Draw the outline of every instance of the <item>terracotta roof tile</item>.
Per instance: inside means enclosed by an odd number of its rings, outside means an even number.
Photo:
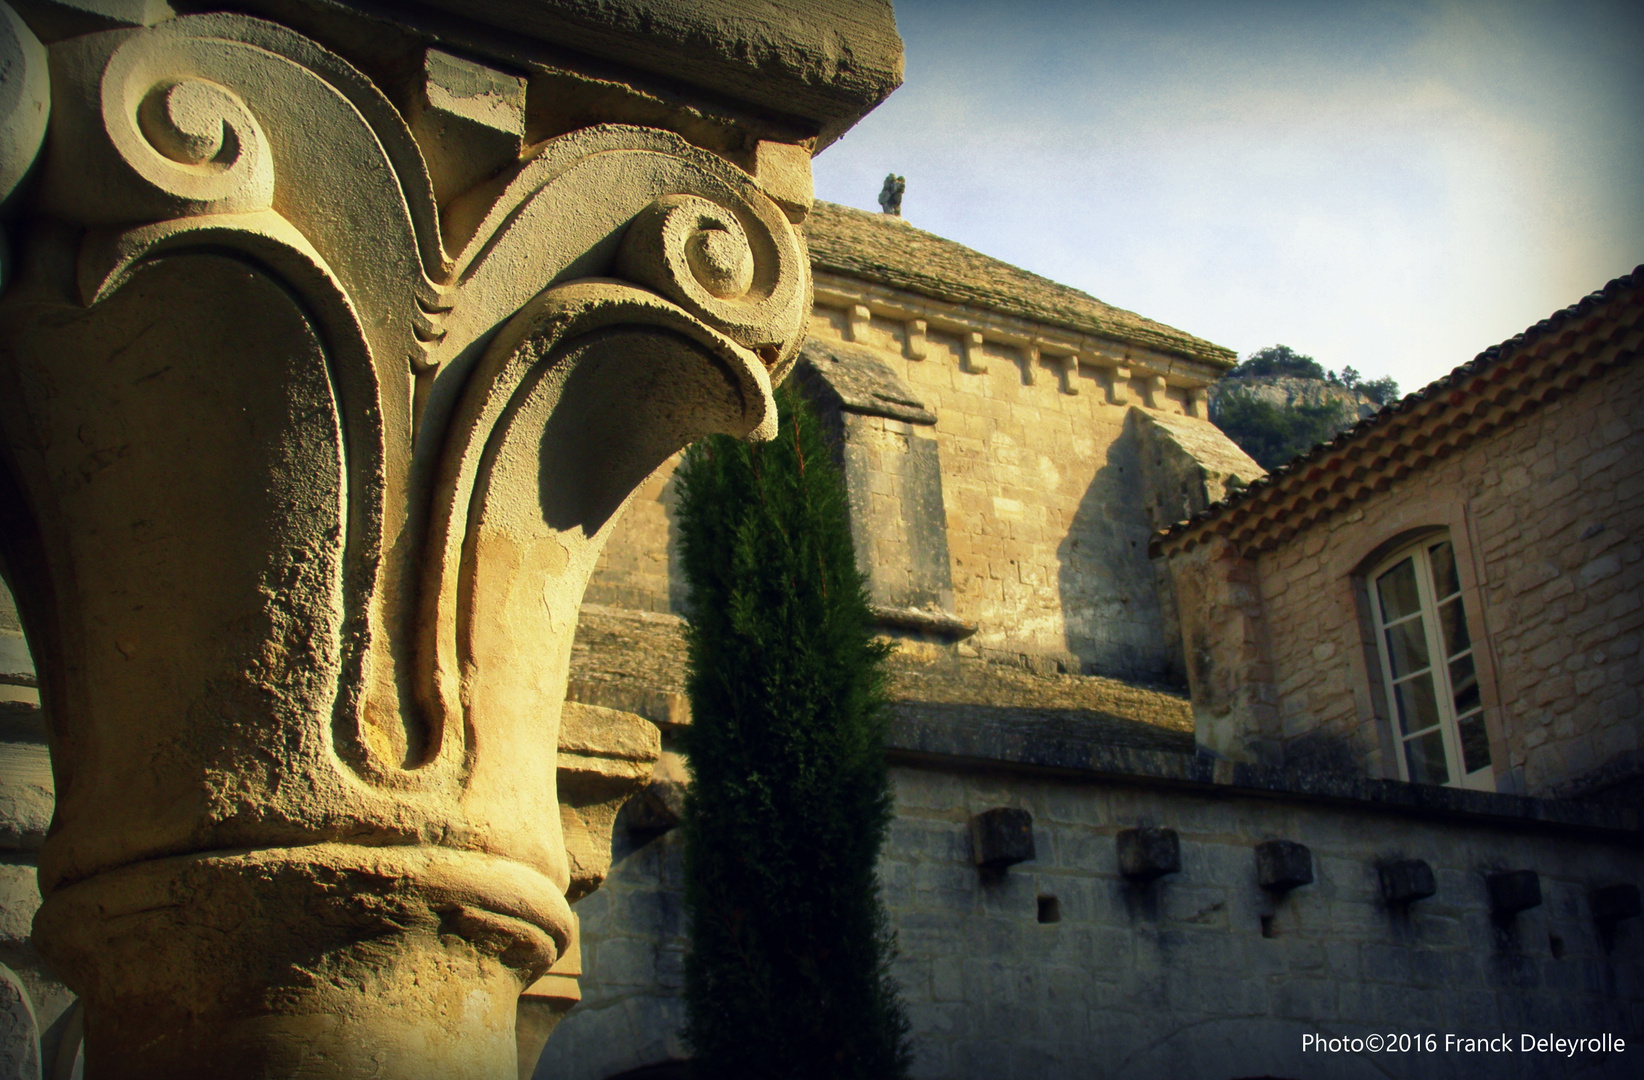
[[[1500,344],[1487,349],[1433,383],[1386,406],[1336,436],[1250,483],[1248,487],[1155,535],[1154,548],[1215,522],[1219,532],[1226,520],[1247,513],[1262,514],[1260,505],[1275,506],[1325,473],[1342,466],[1386,437],[1394,437],[1400,425],[1429,422],[1444,412],[1464,413],[1489,391],[1498,378],[1531,361],[1533,355],[1565,345],[1569,340],[1594,328],[1588,317],[1599,313],[1598,325],[1608,318],[1620,328],[1644,326],[1644,264]],[[1372,453],[1389,458],[1406,455],[1377,446]],[[1624,351],[1615,362],[1631,357]],[[1427,451],[1418,456],[1437,456]],[[1540,391],[1550,397],[1554,390]]]
[[[1140,345],[1222,366],[1233,366],[1238,356],[1231,350],[1103,302],[1083,292],[1032,273],[910,225],[900,218],[818,201],[805,223],[813,267],[946,301],[991,310],[1016,317]]]

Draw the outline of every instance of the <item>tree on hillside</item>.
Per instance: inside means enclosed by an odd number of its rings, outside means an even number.
[[[1378,379],[1362,382],[1357,385],[1357,389],[1379,405],[1387,405],[1398,399],[1400,395],[1398,383],[1389,375]]]
[[[1217,396],[1212,414],[1213,422],[1260,465],[1270,471],[1334,436],[1352,422],[1352,417],[1339,406],[1329,404],[1280,406],[1240,390],[1228,390]]]
[[[1227,373],[1228,378],[1248,378],[1270,376],[1280,376],[1324,380],[1327,374],[1320,364],[1310,356],[1299,354],[1286,345],[1273,345],[1254,352],[1250,356]]]
[[[1359,393],[1382,406],[1398,398],[1398,384],[1389,376],[1367,381],[1350,365],[1339,372],[1325,371],[1316,360],[1281,344],[1258,350],[1228,372],[1220,390],[1212,400],[1211,419],[1242,449],[1269,471],[1333,437],[1357,421],[1357,407],[1346,404],[1276,404],[1240,387],[1238,380],[1265,377],[1284,377],[1316,380]]]
[[[887,719],[884,662],[890,648],[871,637],[866,591],[854,559],[844,487],[813,417],[795,395],[780,391],[781,425],[776,441],[758,446],[719,436],[693,446],[679,472],[679,519],[683,565],[690,587],[688,634],[692,720],[686,743],[692,778],[685,806],[685,904],[691,920],[691,945],[686,965],[687,1038],[696,1076],[808,1080],[904,1077],[910,1060],[906,1020],[888,971],[895,944],[880,898],[875,867],[893,811],[883,748]]]

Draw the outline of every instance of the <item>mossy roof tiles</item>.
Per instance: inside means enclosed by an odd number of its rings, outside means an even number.
[[[1238,359],[1233,351],[1123,309],[1113,307],[1081,291],[1040,276],[906,223],[900,218],[818,201],[805,223],[814,268],[896,288],[951,303],[980,308],[1060,328],[1118,340],[1229,367]]]

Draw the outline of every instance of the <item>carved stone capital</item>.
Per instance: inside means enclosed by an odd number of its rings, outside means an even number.
[[[0,294],[0,463],[15,479],[27,527],[4,537],[11,565],[40,568],[21,590],[50,721],[59,804],[42,856],[37,943],[85,1000],[89,1068],[104,1076],[355,1075],[470,1077],[512,1074],[514,1000],[565,952],[573,923],[566,900],[596,887],[608,860],[609,819],[656,751],[581,748],[569,773],[556,762],[569,652],[584,585],[630,492],[676,451],[710,431],[764,439],[776,430],[771,388],[793,364],[811,303],[807,258],[789,216],[748,170],[667,130],[602,122],[526,145],[522,78],[477,75],[430,52],[409,124],[388,93],[337,54],[284,26],[236,14],[195,15],[39,41],[0,3],[0,58],[24,73],[0,86],[0,197],[20,183],[50,121],[13,273]],[[461,100],[439,79],[479,81],[500,105]],[[460,152],[472,137],[502,166],[477,169]]]

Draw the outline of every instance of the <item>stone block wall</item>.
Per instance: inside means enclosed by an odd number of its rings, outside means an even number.
[[[987,341],[974,350],[956,334],[930,331],[923,361],[906,358],[900,323],[878,320],[869,325],[865,342],[904,378],[938,419],[933,432],[941,454],[955,615],[982,628],[966,645],[995,652],[1067,656],[1084,671],[1158,679],[1168,673],[1168,652],[1153,573],[1145,558],[1150,524],[1144,512],[1142,466],[1135,439],[1125,436],[1129,405],[1110,404],[1111,385],[1094,369],[1080,367],[1067,394],[1061,368],[1030,357],[1026,351]],[[812,336],[838,335],[843,315],[822,307],[812,324]],[[1185,395],[1167,390],[1156,404],[1165,411],[1186,412]],[[1147,387],[1137,379],[1133,400],[1143,401]]]
[[[30,943],[32,918],[42,903],[37,881],[38,855],[53,813],[55,790],[34,665],[11,593],[4,581],[0,581],[0,974],[9,969],[28,998],[41,1034],[49,1034],[46,1044],[48,1062],[56,1045],[56,1031],[74,998]],[[0,1043],[5,1043],[7,1033],[0,1029]]]
[[[585,603],[653,612],[683,613],[686,590],[678,567],[679,551],[672,518],[676,497],[674,475],[683,453],[674,455],[633,493],[600,557],[585,594]]]
[[[853,326],[848,311],[819,304],[812,319],[811,337],[866,345],[909,386],[938,422],[917,434],[933,439],[939,456],[954,615],[981,630],[959,646],[962,653],[998,659],[1037,658],[1071,670],[1137,679],[1179,681],[1182,677],[1176,627],[1146,551],[1160,501],[1144,464],[1136,415],[1176,417],[1177,426],[1215,432],[1202,418],[1202,394],[1158,376],[1040,356],[1036,349],[930,328],[910,351],[907,323],[874,316]],[[672,500],[672,462],[638,492],[607,547],[588,592],[590,602],[657,611],[680,611],[684,596],[670,576],[668,515]],[[903,550],[886,554],[898,568],[916,562]],[[866,494],[889,500],[896,494],[888,488]],[[888,534],[880,539],[893,548],[903,537]]]
[[[869,596],[877,603],[898,608],[945,608],[952,605],[951,564],[946,539],[943,489],[938,444],[906,421],[886,417],[848,415],[842,418],[844,433],[844,469],[850,498],[853,538],[868,575]]]
[[[1282,739],[1308,753],[1341,745],[1373,775],[1398,776],[1386,706],[1380,701],[1379,666],[1361,577],[1383,553],[1424,529],[1447,529],[1455,545],[1500,787],[1535,794],[1573,781],[1644,747],[1644,667],[1638,652],[1644,621],[1644,367],[1635,362],[1609,372],[1317,524],[1256,560]]]
[[[683,835],[678,829],[635,850],[624,845],[619,835],[611,874],[599,891],[575,904],[582,932],[582,999],[556,1027],[534,1073],[537,1080],[577,1077],[604,1080],[636,1067],[687,1058],[688,1049],[681,1035],[685,1021],[683,966],[688,937],[683,912]]]
[[[1644,1022],[1644,927],[1637,918],[1608,926],[1593,922],[1588,890],[1644,876],[1644,856],[1617,835],[1528,831],[1522,824],[1407,815],[1372,807],[1224,793],[1210,784],[1183,788],[897,766],[895,821],[879,873],[902,953],[896,969],[912,1023],[916,1076],[935,1078],[1126,1078],[1247,1076],[1410,1077],[1618,1077],[1635,1075],[1640,1046],[1621,1056],[1386,1054],[1320,1056],[1301,1052],[1302,1035],[1365,1036],[1376,1033],[1617,1035],[1631,1040]],[[671,837],[620,859],[603,890],[584,902],[584,999],[553,1035],[538,1080],[596,1080],[679,1056],[679,964],[684,941],[677,899],[677,850]],[[994,882],[983,881],[972,861],[968,817],[1000,805],[1031,812],[1037,855]],[[1181,870],[1142,886],[1119,874],[1116,833],[1142,823],[1171,827],[1180,835]],[[1314,881],[1280,896],[1257,886],[1255,845],[1270,839],[1294,840],[1311,848]],[[1485,874],[1504,869],[1536,870],[1545,902],[1508,920],[1492,916]],[[1381,900],[1379,866],[1394,859],[1425,859],[1434,870],[1437,894],[1403,908]]]

